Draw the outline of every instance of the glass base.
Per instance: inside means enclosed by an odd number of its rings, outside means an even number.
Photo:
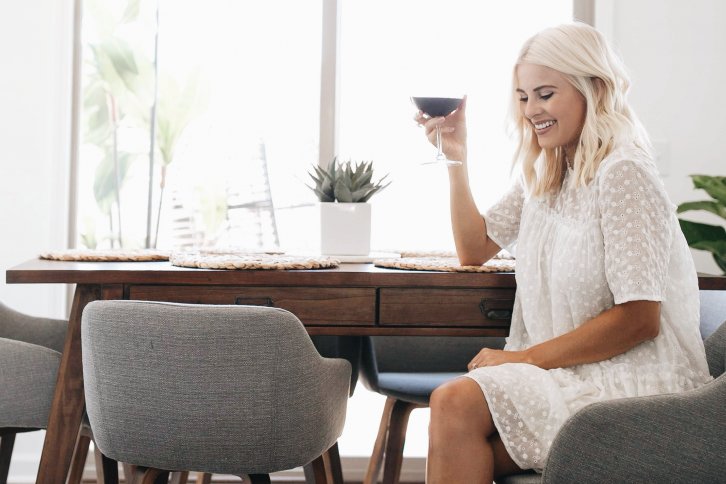
[[[420,163],[422,164],[420,165],[438,165],[457,166],[462,165],[462,161],[451,160],[444,158],[441,159],[437,158],[434,160]]]

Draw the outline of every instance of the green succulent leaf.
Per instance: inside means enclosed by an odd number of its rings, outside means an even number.
[[[307,172],[316,185],[309,187],[317,195],[319,200],[324,202],[335,201],[346,203],[366,203],[370,197],[390,184],[383,185],[379,183],[389,175],[384,176],[375,186],[372,182],[373,172],[373,162],[354,162],[350,160],[342,163],[335,158],[325,167],[313,165],[314,173]]]
[[[348,184],[347,186],[343,180],[338,180],[335,186],[335,198],[338,202],[345,203],[353,203],[353,196],[350,190]]]

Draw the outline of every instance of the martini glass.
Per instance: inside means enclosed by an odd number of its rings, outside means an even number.
[[[438,117],[444,117],[449,115],[459,107],[463,99],[462,97],[411,97],[412,102],[429,118]],[[461,161],[447,159],[442,150],[442,144],[440,126],[436,125],[436,142],[437,154],[434,161],[422,163],[429,164],[462,165]]]

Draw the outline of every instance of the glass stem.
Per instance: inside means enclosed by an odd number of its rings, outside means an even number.
[[[436,157],[437,161],[442,161],[446,160],[446,158],[442,151],[442,147],[441,132],[440,127],[438,124],[436,127],[436,139],[437,151],[437,155]]]

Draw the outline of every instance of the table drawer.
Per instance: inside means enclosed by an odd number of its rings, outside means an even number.
[[[408,288],[381,288],[380,292],[379,321],[381,326],[410,325],[419,325],[465,327],[472,326],[509,327],[514,301],[514,290],[502,289],[462,289]]]
[[[332,288],[310,287],[251,287],[229,286],[169,286],[135,285],[129,288],[129,299],[208,304],[233,304],[270,306],[285,309],[293,313],[304,323],[310,325],[375,325],[375,305],[376,297],[374,288]]]

